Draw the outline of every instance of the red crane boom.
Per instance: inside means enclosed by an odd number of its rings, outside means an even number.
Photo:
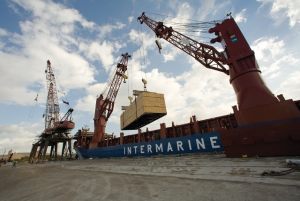
[[[126,78],[125,72],[127,71],[128,60],[131,56],[127,53],[123,54],[122,53],[122,57],[120,61],[117,65],[115,74],[114,75],[112,80],[109,85],[109,89],[107,94],[105,98],[103,93],[97,98],[96,102],[94,118],[94,134],[92,138],[92,141],[90,145],[90,148],[94,148],[98,146],[98,143],[104,140],[105,131],[106,123],[108,120],[112,112],[113,112],[115,100],[117,96],[120,86],[123,80],[127,79]]]
[[[142,25],[144,23],[154,31],[157,37],[162,38],[166,40],[178,48],[182,50],[194,58],[207,68],[219,71],[229,75],[229,71],[223,65],[227,63],[223,54],[219,52],[212,46],[202,43],[196,41],[187,36],[184,35],[176,31],[171,27],[166,27],[162,22],[158,22],[153,20],[146,16],[144,12],[138,19]]]

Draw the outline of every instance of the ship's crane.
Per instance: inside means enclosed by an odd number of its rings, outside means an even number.
[[[144,23],[154,31],[157,37],[162,38],[185,52],[194,58],[206,67],[212,69],[228,74],[230,78],[230,82],[234,89],[237,99],[237,103],[238,107],[233,106],[234,115],[238,125],[237,129],[223,130],[222,139],[226,156],[253,156],[296,155],[299,151],[299,130],[300,112],[295,103],[290,99],[286,101],[282,94],[275,97],[272,92],[268,89],[260,75],[261,72],[257,63],[254,52],[250,47],[233,18],[229,15],[227,19],[215,24],[215,27],[209,29],[209,33],[214,33],[217,37],[210,41],[211,43],[220,42],[225,50],[221,53],[211,46],[206,44],[200,43],[164,25],[163,22],[157,22],[151,19],[143,13],[138,19],[140,23]]]
[[[114,108],[115,100],[117,96],[121,83],[128,77],[124,74],[127,70],[128,60],[131,56],[127,53],[123,54],[122,53],[122,57],[119,63],[117,64],[116,71],[111,82],[109,83],[109,87],[106,97],[105,94],[100,94],[100,95],[96,100],[95,112],[94,117],[94,132],[90,146],[90,148],[94,148],[98,146],[98,143],[104,140],[105,130],[106,124]]]
[[[167,27],[162,22],[158,22],[146,16],[144,12],[137,20],[142,24],[146,24],[149,28],[153,30],[158,38],[162,38],[193,57],[206,67],[215,70],[222,72],[230,76],[230,81],[236,93],[238,106],[240,112],[248,110],[251,108],[278,103],[278,100],[267,87],[261,77],[259,67],[256,61],[254,53],[250,47],[236,23],[231,16],[220,23],[216,23],[215,27],[209,29],[209,33],[214,33],[217,37],[211,40],[211,43],[220,42],[223,46],[225,52],[220,52],[210,45],[198,42],[185,35],[178,32],[171,27]],[[240,124],[247,124],[255,121],[252,113],[246,112],[237,119]],[[258,114],[257,113],[258,119],[263,120],[258,116],[263,117]]]

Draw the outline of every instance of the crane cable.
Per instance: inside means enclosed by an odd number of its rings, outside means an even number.
[[[127,70],[127,78],[128,76],[127,85],[127,90],[128,88],[127,92],[127,96],[129,99],[130,93],[130,85],[132,85],[131,79],[132,73],[132,68],[131,68]],[[130,74],[129,72],[130,70]]]
[[[113,79],[114,74],[115,75],[117,68],[112,68],[112,67],[117,65],[117,62],[114,63],[109,66],[109,69],[113,69],[114,70],[110,70],[107,81],[104,88],[101,93],[104,97],[109,88]]]
[[[146,73],[143,69],[143,65],[146,69],[146,57],[145,52],[146,52],[144,44],[144,40],[143,35],[144,34],[140,34],[141,47],[140,50],[142,63],[141,63],[142,65],[140,70],[141,70],[142,77],[142,81],[144,84],[144,90],[146,90],[146,86],[145,81],[147,84],[147,77]],[[141,26],[139,26],[139,32],[141,33]],[[144,77],[143,79],[143,75],[144,73]]]
[[[159,16],[164,17],[164,20],[160,20],[164,22],[164,24],[171,25],[173,29],[182,33],[188,36],[195,38],[200,42],[206,43],[210,43],[209,41],[213,38],[208,32],[209,28],[210,28],[217,23],[219,23],[223,21],[223,20],[200,21],[196,20],[188,19],[178,19],[181,20],[190,21],[185,23],[183,22],[177,22],[173,20],[166,20],[166,18],[174,18],[176,17],[172,16],[151,12],[146,12],[148,13]]]
[[[217,22],[221,22],[224,20],[218,20],[204,21],[196,20],[185,18],[186,19],[182,18],[181,18],[181,20],[185,20],[190,21],[193,23],[200,23],[204,24],[211,23],[213,24]],[[158,13],[152,12],[145,12],[147,13],[155,15],[161,16],[165,18],[176,18],[176,17],[168,15],[166,15]]]

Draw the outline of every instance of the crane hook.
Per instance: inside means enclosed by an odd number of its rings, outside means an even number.
[[[160,42],[156,39],[155,42],[158,48],[159,52],[160,54],[161,52],[162,47]]]
[[[142,80],[142,81],[144,85],[144,91],[147,91],[147,85],[146,87],[147,83],[147,79],[146,81],[143,77]]]

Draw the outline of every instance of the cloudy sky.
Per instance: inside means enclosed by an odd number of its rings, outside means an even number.
[[[107,132],[119,135],[120,130],[119,117],[121,113],[121,106],[129,103],[128,96],[132,94],[133,89],[143,90],[142,77],[148,80],[148,90],[165,94],[168,115],[147,126],[151,129],[159,129],[159,123],[165,122],[169,126],[173,120],[176,124],[188,122],[190,116],[195,115],[201,119],[232,113],[231,107],[236,104],[236,98],[227,76],[219,72],[206,69],[189,56],[162,40],[162,54],[159,53],[155,44],[155,36],[148,27],[139,24],[136,19],[143,11],[151,18],[173,26],[179,23],[202,22],[224,19],[227,13],[231,12],[256,55],[265,82],[274,94],[284,94],[285,98],[300,99],[300,1],[290,0],[253,0],[249,1],[237,0],[192,0],[188,1],[178,0],[119,0],[61,0],[1,0],[0,6],[0,153],[6,148],[21,152],[29,152],[33,141],[44,129],[42,116],[45,110],[46,92],[46,83],[44,71],[46,67],[46,60],[50,60],[55,72],[62,116],[68,108],[61,100],[69,101],[74,110],[73,119],[77,125],[72,134],[85,125],[93,129],[93,116],[95,100],[105,87],[122,53],[128,52],[133,56],[128,65],[128,82],[122,85],[117,98],[114,112],[108,123]],[[206,44],[213,36],[203,32],[207,30],[200,27],[194,31],[178,28],[183,33]],[[38,101],[34,101],[38,93]],[[221,46],[215,46],[221,51]]]

